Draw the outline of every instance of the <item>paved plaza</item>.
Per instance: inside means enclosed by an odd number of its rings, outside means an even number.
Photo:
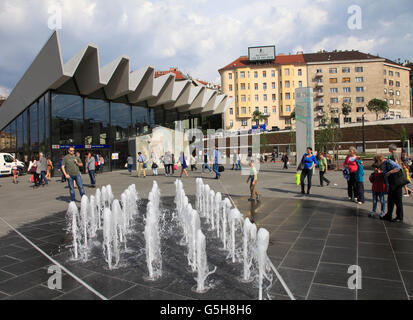
[[[391,223],[367,217],[372,205],[371,200],[370,183],[365,181],[366,204],[358,205],[347,200],[346,182],[340,172],[329,172],[330,186],[319,187],[318,171],[314,176],[312,194],[303,196],[295,183],[295,170],[282,170],[279,163],[260,165],[258,190],[262,195],[261,202],[248,202],[249,190],[245,177],[238,172],[227,169],[220,180],[215,180],[213,174],[190,173],[190,177],[182,179],[186,194],[194,203],[195,189],[195,177],[201,177],[212,189],[230,197],[239,210],[258,225],[270,231],[270,243],[268,255],[296,299],[413,299],[413,199],[404,197],[405,223]],[[162,255],[168,259],[165,265],[165,276],[160,281],[148,282],[143,279],[144,263],[142,224],[128,242],[129,248],[122,255],[122,263],[117,270],[108,270],[102,257],[95,253],[86,263],[71,261],[68,248],[70,240],[65,231],[66,225],[65,217],[69,198],[67,184],[58,182],[57,177],[47,186],[32,190],[27,176],[22,176],[19,184],[14,185],[9,177],[0,179],[0,217],[14,227],[42,250],[108,299],[257,299],[257,288],[236,280],[242,272],[242,265],[224,263],[226,255],[218,250],[208,253],[208,264],[217,266],[217,272],[209,277],[215,280],[215,287],[203,295],[193,292],[190,287],[194,285],[193,275],[184,270],[185,264],[175,244],[167,243]],[[64,273],[61,290],[50,290],[46,284],[50,276],[46,271],[52,263],[0,219],[0,299],[99,299],[77,281]],[[115,198],[119,199],[121,192],[134,182],[141,199],[139,210],[144,213],[146,201],[154,179],[158,182],[161,192],[162,209],[173,210],[174,182],[176,178],[163,176],[139,178],[124,171],[117,171],[97,176],[98,186],[111,184]],[[351,265],[359,265],[362,271],[362,288],[357,290],[349,289],[347,283],[351,274],[346,272]],[[271,299],[290,299],[277,279],[269,291]],[[89,178],[84,174],[83,179],[87,195],[94,194],[95,189],[88,188]],[[217,247],[216,239],[207,241],[207,247]],[[366,181],[370,172],[366,171]]]

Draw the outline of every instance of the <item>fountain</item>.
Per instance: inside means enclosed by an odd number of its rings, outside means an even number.
[[[215,212],[216,222],[215,220],[216,228],[216,234],[217,238],[220,238],[220,231],[221,225],[220,225],[221,207],[222,197],[220,192],[217,192],[215,195],[214,205],[215,207]]]
[[[95,196],[91,195],[90,197],[89,208],[89,216],[90,234],[90,238],[92,238],[96,237],[96,233],[98,228],[98,223],[97,218],[98,218],[97,214],[97,210]]]
[[[222,203],[221,201],[222,211],[222,234],[223,250],[227,250],[227,218],[231,209],[232,205],[229,199],[227,198],[225,198]]]
[[[67,212],[67,217],[68,231],[71,232],[72,236],[72,252],[73,258],[74,260],[78,260],[80,255],[81,237],[81,235],[79,227],[79,212],[75,202],[70,202],[69,205]]]
[[[206,251],[206,240],[204,235],[200,229],[198,229],[196,239],[196,263],[197,277],[196,279],[197,283],[196,288],[194,291],[198,293],[205,293],[209,288],[205,284],[206,280],[208,276],[216,271],[216,267],[211,271],[209,271],[208,267]]]
[[[210,230],[215,230],[215,193],[211,188],[209,196],[209,211],[210,209],[209,216]]]
[[[262,295],[264,277],[269,281],[271,287],[272,281],[272,275],[270,274],[271,270],[268,260],[267,251],[269,243],[269,233],[265,228],[260,228],[257,235],[257,256],[259,275],[258,274],[259,294],[259,300],[263,300],[263,293]]]
[[[98,188],[96,191],[95,195],[97,211],[97,220],[98,224],[97,225],[97,229],[100,230],[102,229],[102,215],[103,211],[102,206],[102,197],[101,190]]]
[[[243,236],[243,276],[240,280],[245,283],[250,282],[253,280],[251,276],[251,269],[253,262],[256,258],[256,250],[255,250],[257,234],[257,229],[256,225],[250,222],[249,218],[244,219]]]
[[[236,231],[241,224],[242,220],[242,216],[238,209],[234,208],[230,210],[228,217],[228,222],[230,227],[229,234],[229,246],[228,244],[229,253],[228,258],[230,258],[233,264],[237,262],[237,256],[236,235]]]
[[[149,276],[144,279],[153,281],[157,279],[162,276],[162,259],[161,252],[159,231],[158,226],[158,212],[157,208],[155,208],[153,203],[149,202],[147,206],[147,210],[146,223],[144,233],[145,240],[146,246],[146,258]]]

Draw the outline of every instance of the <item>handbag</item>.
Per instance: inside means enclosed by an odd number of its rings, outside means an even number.
[[[147,164],[145,163],[143,163],[143,168],[146,169],[147,168]]]
[[[305,154],[304,154],[301,160],[299,166],[298,164],[297,170],[303,170],[305,166],[304,162],[305,160]]]
[[[173,168],[175,171],[178,170],[178,166],[175,164],[174,163]]]
[[[394,173],[390,175],[388,179],[389,183],[389,188],[393,190],[398,189],[396,188],[402,187],[410,183],[408,179],[406,178],[402,172],[402,170],[398,170],[400,171]]]
[[[35,166],[33,165],[30,170],[30,173],[35,174],[37,170],[37,166]]]
[[[158,168],[158,165],[155,163],[152,164],[152,169],[154,169]]]
[[[223,172],[225,169],[223,165],[219,165],[218,168],[218,172]]]
[[[297,187],[300,183],[301,177],[301,174],[298,170],[295,175],[295,179]]]

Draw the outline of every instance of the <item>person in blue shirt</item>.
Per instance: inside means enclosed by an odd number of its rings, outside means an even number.
[[[214,171],[216,175],[215,179],[220,179],[221,173],[219,172],[220,154],[218,148],[219,147],[215,147],[214,154],[213,153],[214,158],[213,171]]]
[[[307,194],[310,194],[310,190],[312,185],[312,181],[313,169],[317,164],[317,160],[315,156],[313,155],[311,146],[307,148],[307,153],[303,155],[302,159],[301,160],[302,168],[301,177],[300,182],[301,180],[301,194],[305,194],[305,179],[307,176]]]
[[[365,202],[364,195],[364,169],[362,163],[360,159],[356,159],[355,161],[357,165],[358,168],[355,174],[355,187],[356,185],[355,192],[356,201],[358,204],[362,204]]]
[[[144,165],[146,161],[145,157],[144,156],[141,152],[138,152],[138,179],[140,176],[142,171],[143,173],[144,178],[146,178],[146,169]]]

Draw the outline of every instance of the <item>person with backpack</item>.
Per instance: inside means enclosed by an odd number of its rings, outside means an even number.
[[[356,163],[358,168],[355,175],[355,187],[356,187],[355,191],[356,197],[355,199],[356,203],[361,204],[365,203],[364,194],[364,169],[362,163],[360,159],[356,159]]]
[[[302,167],[301,177],[300,181],[301,185],[301,193],[305,195],[305,179],[307,176],[307,194],[310,194],[310,190],[312,185],[312,181],[313,169],[317,164],[317,161],[315,156],[313,155],[311,146],[307,148],[307,153],[304,154],[301,160],[300,167]]]
[[[153,172],[153,176],[157,176],[158,175],[158,171],[157,156],[155,152],[152,152],[151,156],[152,164],[151,168]]]
[[[372,184],[372,188],[373,204],[372,212],[369,215],[369,217],[374,217],[376,214],[378,200],[381,204],[381,214],[378,216],[383,217],[385,214],[385,206],[386,208],[385,199],[385,194],[386,188],[385,181],[383,173],[380,168],[378,168],[374,163],[373,166],[374,172],[370,175],[369,180]]]

